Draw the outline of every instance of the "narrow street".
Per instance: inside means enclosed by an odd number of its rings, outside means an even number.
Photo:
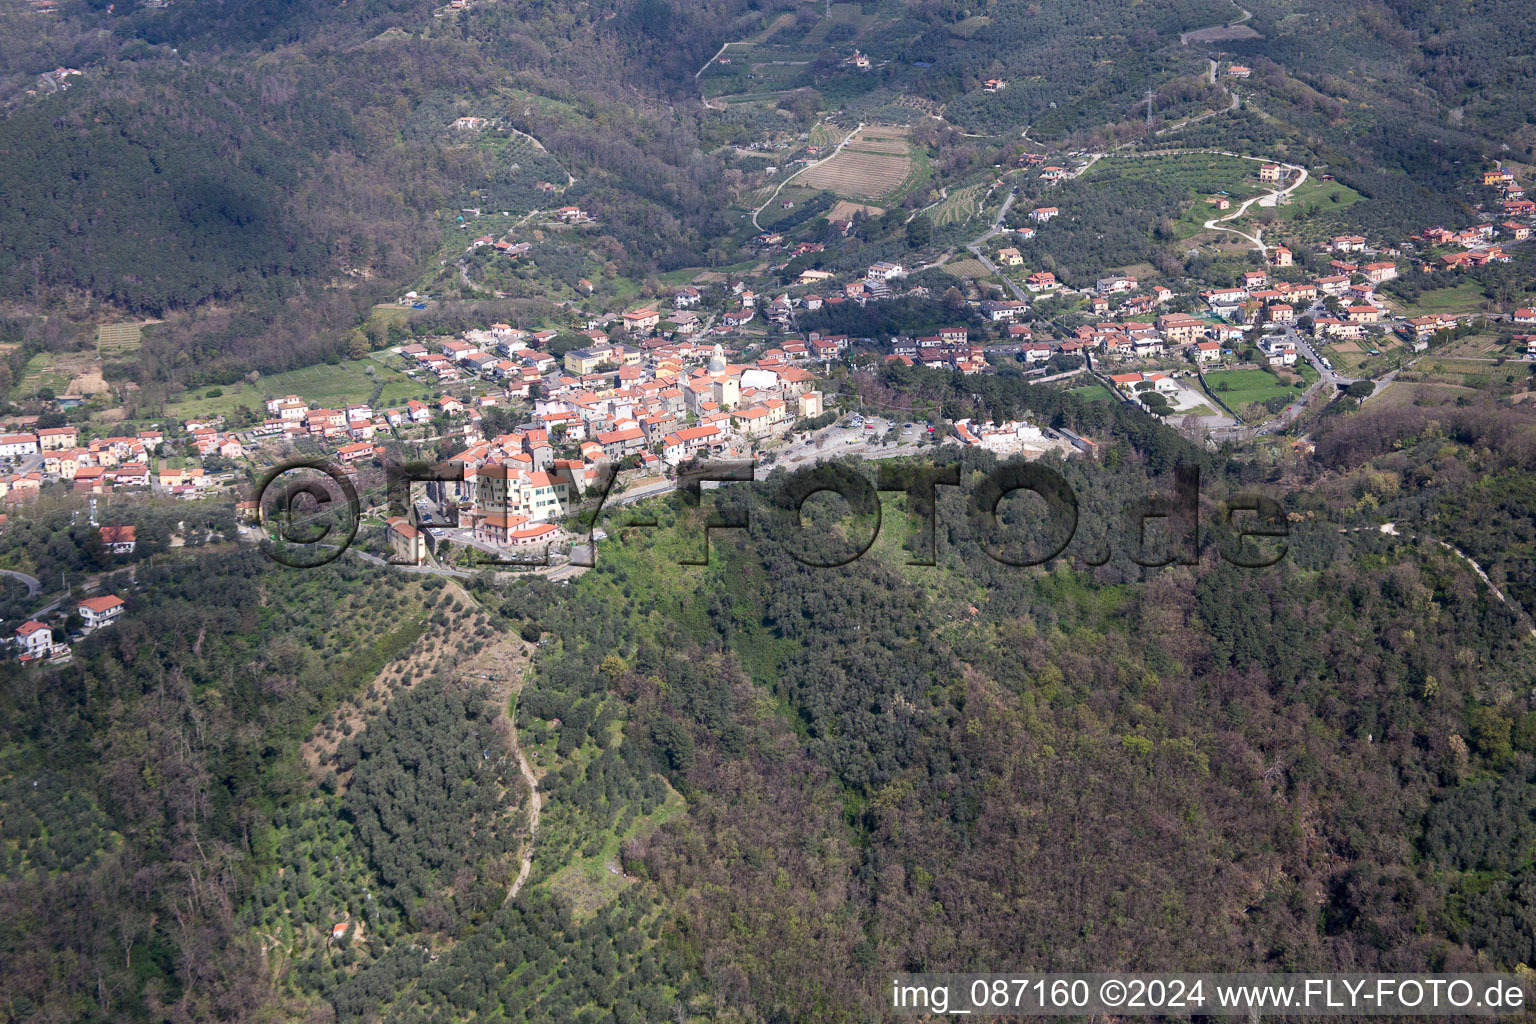
[[[1005,274],[991,261],[982,248],[985,243],[1005,230],[1002,226],[1008,212],[1016,198],[1016,193],[1011,192],[1005,200],[987,231],[967,246],[968,251],[994,275],[1001,278],[1010,291],[1018,301],[1029,303],[1029,297],[1019,285]]]

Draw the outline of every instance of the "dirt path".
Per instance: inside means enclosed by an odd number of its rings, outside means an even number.
[[[1481,565],[1469,555],[1449,542],[1435,538],[1431,538],[1443,548],[1466,561],[1496,599],[1520,617],[1530,619],[1522,607],[1505,595],[1491,579]],[[1395,537],[1414,537],[1398,530],[1396,522],[1386,522],[1375,528],[1379,533]],[[1347,529],[1341,532],[1366,532],[1371,527],[1357,527]],[[1527,626],[1531,635],[1536,638],[1536,626]]]
[[[510,902],[524,886],[531,874],[533,854],[539,830],[542,800],[537,777],[518,740],[515,722],[510,713],[511,700],[523,689],[526,670],[531,666],[532,648],[513,633],[508,633],[463,663],[458,678],[487,685],[496,704],[499,722],[504,723],[503,735],[507,749],[516,759],[521,774],[529,789],[528,814],[528,837],[521,855],[518,874],[509,887],[503,903]],[[479,612],[467,594],[461,600]]]
[[[511,901],[525,884],[531,872],[533,854],[539,823],[542,804],[542,799],[538,786],[538,781],[521,747],[517,742],[514,728],[513,735],[513,744],[520,770],[530,789],[529,822],[529,840],[523,853],[518,874],[511,886],[504,900],[504,904]]]
[[[1232,29],[1245,24],[1252,18],[1252,13],[1234,3],[1238,8],[1240,15],[1237,19],[1218,25],[1208,26],[1198,29],[1186,31],[1180,34],[1180,45],[1188,45],[1192,38],[1202,41],[1217,42],[1222,40],[1216,37],[1206,38],[1201,34],[1226,29]]]

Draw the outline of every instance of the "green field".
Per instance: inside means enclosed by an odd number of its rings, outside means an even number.
[[[1292,220],[1303,214],[1325,214],[1344,210],[1364,198],[1360,193],[1336,181],[1324,182],[1312,177],[1291,194],[1289,203],[1277,209],[1281,219]]]
[[[405,378],[404,374],[385,365],[380,358],[366,358],[333,365],[321,364],[260,378],[254,386],[243,383],[216,388],[201,388],[186,393],[181,400],[167,406],[166,415],[182,419],[194,416],[229,415],[238,407],[244,405],[264,416],[263,402],[267,399],[290,394],[326,406],[368,402],[378,384],[385,385],[375,408],[382,409],[415,398],[425,400],[436,397],[441,389]],[[371,378],[365,370],[370,365],[375,371]]]
[[[1114,396],[1102,385],[1094,384],[1086,386],[1068,389],[1068,393],[1075,395],[1087,401],[1102,401],[1111,400]]]
[[[1205,380],[1212,391],[1227,405],[1235,410],[1252,403],[1262,402],[1277,396],[1298,397],[1301,392],[1264,369],[1219,371],[1205,374]]]
[[[1389,299],[1392,305],[1400,310],[1403,315],[1411,317],[1438,313],[1451,314],[1473,313],[1479,310],[1486,299],[1481,285],[1468,279],[1450,287],[1423,291],[1413,303],[1404,303],[1394,298]]]

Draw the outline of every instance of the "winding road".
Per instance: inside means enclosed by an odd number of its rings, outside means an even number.
[[[1252,13],[1248,10],[1238,7],[1241,17],[1220,25],[1213,25],[1180,33],[1180,45],[1188,45],[1191,38],[1199,33],[1217,29],[1232,28],[1245,23],[1252,18]]]
[[[42,585],[38,579],[22,572],[11,570],[0,570],[0,574],[24,583],[28,589],[28,597],[35,597],[42,593]]]
[[[1286,187],[1255,196],[1243,201],[1236,210],[1223,217],[1207,220],[1204,224],[1205,229],[1233,233],[1252,243],[1262,258],[1267,260],[1267,246],[1262,239],[1262,228],[1251,235],[1234,228],[1220,227],[1223,223],[1234,220],[1245,215],[1250,207],[1256,203],[1262,207],[1272,208],[1278,206],[1282,198],[1287,196],[1307,180],[1308,171],[1300,165],[1278,163],[1279,166],[1294,172],[1295,180]],[[1266,163],[1275,162],[1237,154],[1224,154]]]
[[[840,141],[831,153],[819,160],[803,166],[780,182],[773,192],[763,204],[753,211],[751,218],[754,227],[760,231],[763,230],[758,221],[758,216],[767,206],[773,202],[784,186],[804,172],[835,157],[864,126],[864,122],[859,122],[855,129]]]
[[[1019,301],[1028,303],[1029,298],[1018,284],[1000,270],[983,251],[982,246],[989,240],[1005,230],[1002,226],[1008,212],[1017,197],[1011,192],[1002,205],[988,230],[974,241],[968,244],[967,248],[975,258],[985,266],[991,274],[1000,278]]]

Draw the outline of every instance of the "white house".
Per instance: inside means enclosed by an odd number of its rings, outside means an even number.
[[[125,602],[114,594],[101,597],[91,598],[81,602],[78,607],[86,628],[93,630],[113,622],[120,616],[125,607]]]
[[[16,629],[16,642],[21,649],[21,655],[25,657],[38,658],[47,656],[53,650],[54,642],[52,628],[36,620],[26,622]]]
[[[136,548],[136,528],[132,525],[107,525],[100,527],[100,538],[103,545],[114,554],[131,554]]]
[[[0,436],[0,458],[14,458],[37,453],[38,447],[36,435],[32,434],[8,434]]]

